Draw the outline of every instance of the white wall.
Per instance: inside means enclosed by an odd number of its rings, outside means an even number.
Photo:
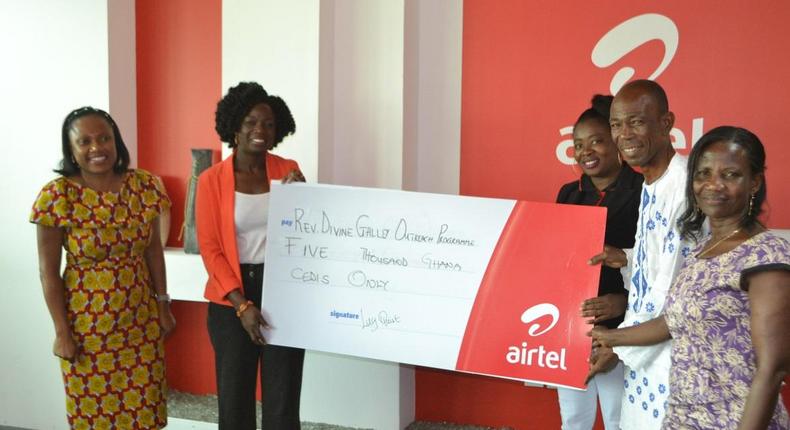
[[[326,112],[332,116],[332,122],[320,130],[322,153],[327,152],[332,156],[320,160],[318,177],[321,181],[339,184],[400,189],[402,184],[404,32],[404,0],[333,0],[321,3],[323,8],[333,8],[322,15],[321,48],[331,50],[331,57],[322,57],[321,74],[327,73],[328,79],[321,84],[331,86],[331,93],[322,101],[322,115]]]
[[[0,386],[0,425],[20,426],[38,429],[65,429],[65,397],[58,362],[51,352],[54,329],[44,302],[38,277],[35,227],[27,222],[32,203],[42,186],[56,175],[52,171],[60,157],[62,120],[71,109],[87,104],[106,109],[109,105],[107,11],[106,0],[0,1],[0,55],[3,65],[0,69],[0,93],[4,99],[0,106],[3,135],[0,169],[5,175],[0,187],[3,209],[0,213],[0,236],[4,244],[0,249],[0,273],[2,277],[2,299],[0,303],[0,371],[2,375]]]
[[[295,0],[286,2],[278,0],[224,0],[222,6],[222,95],[226,93],[228,88],[242,81],[257,81],[270,93],[281,96],[289,106],[296,122],[296,133],[282,142],[275,151],[280,155],[297,160],[308,181],[315,181],[317,177],[318,149],[318,78],[319,0]],[[225,145],[222,155],[227,156],[230,152]]]

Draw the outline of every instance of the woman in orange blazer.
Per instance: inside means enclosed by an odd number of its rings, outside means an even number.
[[[262,426],[268,429],[300,429],[299,408],[304,350],[265,344],[260,328],[268,326],[260,311],[270,180],[305,181],[296,162],[268,153],[284,139],[295,131],[295,122],[284,100],[268,94],[258,83],[242,82],[229,90],[217,105],[215,127],[222,141],[227,142],[233,150],[232,156],[206,170],[199,178],[196,203],[196,221],[198,242],[208,277],[204,296],[209,300],[208,329],[215,355],[219,410],[219,429],[256,429],[255,398],[258,363],[262,361],[261,382],[263,394]]]

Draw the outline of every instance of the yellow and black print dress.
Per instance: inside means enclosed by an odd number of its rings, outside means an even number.
[[[98,192],[61,177],[44,186],[34,204],[30,218],[32,223],[63,228],[67,264],[63,274],[68,315],[74,337],[80,348],[77,360],[73,363],[61,359],[61,365],[67,397],[67,413],[70,426],[75,429],[139,429],[160,428],[166,425],[166,392],[163,339],[160,334],[157,305],[143,253],[151,240],[152,225],[161,212],[169,207],[170,202],[158,179],[146,171],[137,169],[128,171],[119,192]]]

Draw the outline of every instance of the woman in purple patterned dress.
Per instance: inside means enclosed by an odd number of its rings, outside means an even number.
[[[710,223],[710,236],[687,259],[672,287],[662,316],[638,326],[608,331],[597,328],[591,333],[596,342],[606,345],[648,345],[672,338],[670,392],[663,429],[790,429],[790,420],[780,398],[780,385],[790,366],[790,243],[768,231],[757,219],[766,196],[764,148],[758,138],[748,130],[726,126],[712,129],[700,139],[690,154],[686,194],[691,203],[679,222],[683,236],[700,236],[705,219]]]

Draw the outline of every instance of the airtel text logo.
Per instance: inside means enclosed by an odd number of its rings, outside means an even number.
[[[547,368],[567,370],[565,362],[566,353],[566,349],[562,348],[558,351],[546,350],[543,345],[530,348],[527,341],[523,341],[520,346],[513,345],[508,348],[505,358],[508,363],[519,365],[543,367]],[[542,303],[531,307],[523,312],[520,319],[522,323],[528,325],[527,334],[532,337],[537,337],[546,333],[554,327],[559,320],[559,310],[555,305],[548,303]],[[543,327],[538,321],[545,321],[545,317],[551,317],[550,322]]]

